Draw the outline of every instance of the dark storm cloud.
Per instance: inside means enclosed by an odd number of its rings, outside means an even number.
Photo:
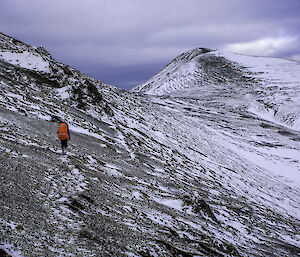
[[[299,54],[300,0],[254,0],[250,1],[242,0],[150,0],[63,0],[0,0],[1,5],[0,14],[0,31],[33,45],[42,45],[51,52],[56,59],[71,65],[99,79],[104,76],[106,81],[120,86],[125,85],[131,85],[135,82],[139,83],[147,79],[180,53],[195,47],[204,47],[226,49],[236,52],[285,57],[291,58]]]

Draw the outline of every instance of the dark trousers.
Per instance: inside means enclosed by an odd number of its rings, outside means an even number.
[[[61,146],[63,150],[66,148],[67,148],[68,139],[67,141],[67,139],[65,140],[61,140]]]

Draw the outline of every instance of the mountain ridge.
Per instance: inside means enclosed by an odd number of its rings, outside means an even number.
[[[300,129],[300,109],[297,103],[300,101],[300,84],[297,79],[300,63],[295,61],[285,59],[270,57],[249,56],[208,49],[196,48],[175,58],[172,62],[156,75],[130,91],[153,95],[187,96],[187,97],[203,93],[205,87],[218,87],[221,92],[226,85],[241,98],[245,98],[245,93],[249,97],[244,101],[252,102],[248,109],[252,109],[255,114],[261,113],[261,116],[265,118],[268,116],[273,121],[290,126],[298,130]],[[293,91],[295,95],[291,95],[288,91]],[[273,94],[277,94],[275,103]],[[280,70],[282,74],[275,74]],[[263,106],[260,102],[264,102]]]
[[[297,199],[300,191],[295,175],[300,166],[298,154],[300,134],[297,130],[263,118],[251,111],[235,93],[235,82],[229,87],[221,82],[216,85],[211,84],[201,87],[201,94],[180,96],[161,95],[157,96],[127,92],[93,79],[70,67],[49,59],[50,73],[20,67],[9,63],[0,56],[0,119],[1,127],[0,164],[1,174],[0,249],[13,256],[231,256],[297,256],[299,252],[299,203]],[[71,137],[67,155],[61,155],[57,138],[56,115],[70,123]],[[269,96],[260,83],[249,81],[243,92],[259,86],[262,104],[268,104]],[[290,174],[275,172],[276,166]],[[14,43],[0,36],[7,45]],[[216,76],[210,82],[223,78]],[[293,96],[294,91],[285,91]]]

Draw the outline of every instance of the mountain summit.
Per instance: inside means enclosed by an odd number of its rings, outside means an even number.
[[[202,48],[195,49],[181,55],[150,80],[128,92],[94,79],[53,59],[45,49],[30,46],[0,33],[0,191],[0,256],[250,256],[298,256],[300,251],[299,240],[300,151],[299,114],[299,63],[273,58],[243,56]],[[66,156],[62,154],[57,137],[57,121],[60,117],[69,124],[71,139]]]

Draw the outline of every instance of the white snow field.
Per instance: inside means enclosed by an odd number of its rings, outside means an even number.
[[[50,72],[49,63],[49,62],[43,59],[39,54],[30,52],[28,51],[20,52],[0,51],[0,58],[10,63],[19,67],[25,68],[48,73]]]

